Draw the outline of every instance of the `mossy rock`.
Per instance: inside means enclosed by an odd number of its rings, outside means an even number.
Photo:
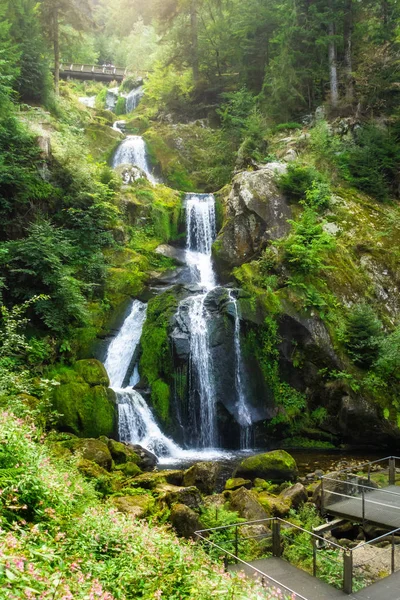
[[[256,489],[265,490],[265,491],[270,489],[271,484],[269,483],[264,479],[259,478],[255,478],[253,484]]]
[[[59,413],[58,426],[61,430],[73,433],[79,437],[96,438],[102,435],[110,436],[115,432],[117,422],[115,393],[110,389],[99,385],[91,387],[86,383],[81,383],[79,381],[63,384],[55,388],[53,394],[53,408]]]
[[[96,464],[103,469],[107,471],[111,471],[113,464],[112,457],[107,445],[99,439],[80,439],[78,438],[68,443],[69,446],[74,453],[79,453],[85,461],[90,461]],[[66,442],[62,443],[66,445]]]
[[[176,504],[182,504],[190,508],[194,509],[198,509],[202,503],[202,499],[199,490],[195,487],[191,487],[177,488],[166,493],[164,498],[166,502],[170,507]]]
[[[241,517],[249,521],[266,519],[270,517],[271,513],[267,511],[259,501],[256,495],[243,487],[242,487],[237,490],[232,492],[230,498],[230,508],[234,511],[238,512]]]
[[[133,462],[125,462],[127,463],[120,464],[115,467],[115,471],[121,472],[124,476],[129,477],[135,477],[141,474],[142,474],[142,472],[140,468]]]
[[[170,516],[170,520],[178,535],[188,539],[194,537],[194,532],[204,528],[196,512],[184,504],[175,504],[172,508]]]
[[[85,458],[81,458],[76,465],[78,469],[83,475],[89,479],[97,479],[103,477],[111,477],[108,471],[95,462],[92,461]]]
[[[297,510],[298,508],[308,500],[308,495],[306,489],[301,483],[297,483],[293,486],[291,486],[283,491],[282,492],[279,497],[282,501],[289,504],[290,508]]]
[[[125,463],[133,463],[137,465],[139,464],[141,460],[139,456],[134,450],[124,443],[113,440],[108,440],[107,443],[109,449],[112,457],[116,465],[121,465]]]
[[[233,491],[241,487],[245,487],[245,488],[249,489],[253,486],[251,480],[247,480],[242,478],[232,478],[228,480],[227,480],[225,484],[225,490],[229,490]]]
[[[110,382],[107,372],[103,364],[99,361],[95,359],[86,359],[78,361],[73,365],[73,369],[81,376],[83,380],[91,386],[104,386],[108,387]]]
[[[218,462],[199,462],[189,468],[185,474],[184,481],[185,486],[196,486],[204,495],[210,495],[216,491],[218,476],[220,475],[222,467]]]
[[[260,454],[244,459],[240,464],[236,471],[235,476],[252,479],[259,478],[265,479],[277,483],[287,481],[296,481],[298,475],[298,471],[295,459],[290,454],[283,450],[276,450],[271,452]]]
[[[277,517],[284,518],[288,516],[290,509],[290,502],[285,502],[282,498],[274,496],[265,491],[260,492],[257,497],[258,500],[268,514]]]
[[[144,518],[150,514],[154,507],[154,500],[149,494],[144,494],[140,495],[133,495],[116,497],[112,498],[111,503],[117,510],[135,518]]]

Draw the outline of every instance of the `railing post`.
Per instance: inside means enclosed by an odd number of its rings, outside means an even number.
[[[395,571],[395,554],[394,533],[392,533],[392,537],[391,554],[391,573],[393,574]]]
[[[312,539],[313,553],[313,576],[316,577],[317,575],[317,552],[316,543],[316,539],[313,535]]]
[[[352,594],[353,580],[353,556],[352,552],[343,552],[343,589],[344,593],[348,594]]]
[[[321,515],[324,516],[324,480],[325,479],[321,478]]]
[[[395,485],[396,474],[395,465],[395,459],[394,457],[390,457],[389,462],[389,485]]]
[[[238,558],[239,551],[238,538],[238,526],[236,526],[235,531],[235,553],[236,559]],[[238,560],[235,562],[238,563]]]
[[[370,486],[371,480],[371,465],[369,462],[368,467],[368,483]]]
[[[280,528],[280,522],[276,520],[274,520],[272,527],[272,553],[274,557],[278,557],[278,559],[281,555],[281,549]]]
[[[365,521],[365,491],[363,486],[362,489],[362,515],[363,525]]]

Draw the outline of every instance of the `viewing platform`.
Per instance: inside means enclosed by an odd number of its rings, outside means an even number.
[[[323,513],[362,523],[367,522],[392,529],[400,528],[400,458],[391,456],[383,459],[367,463],[358,467],[355,474],[350,468],[321,477],[321,509]]]
[[[60,79],[68,79],[68,78],[84,80],[92,80],[106,82],[121,82],[131,74],[128,69],[111,66],[103,66],[83,64],[64,64],[66,63],[60,65]]]

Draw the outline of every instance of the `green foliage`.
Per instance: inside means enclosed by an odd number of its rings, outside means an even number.
[[[119,96],[115,107],[115,111],[114,111],[117,116],[125,115],[126,113],[126,98]]]
[[[322,183],[322,177],[314,167],[305,166],[295,163],[288,164],[287,172],[283,174],[279,177],[278,184],[282,191],[290,197],[298,200],[305,197],[307,191],[312,190],[314,185],[318,185]]]
[[[380,340],[379,357],[375,364],[375,368],[377,372],[385,381],[396,380],[400,379],[400,327],[398,326],[391,334],[384,337]]]
[[[317,211],[320,211],[329,208],[331,197],[331,190],[329,184],[325,182],[319,181],[314,180],[312,184],[311,188],[307,189],[305,193],[305,199],[304,204]]]
[[[366,368],[370,367],[377,359],[379,352],[380,338],[382,334],[382,325],[376,316],[372,308],[366,304],[357,304],[350,311],[346,321],[345,330],[343,336],[343,342],[349,354],[357,365]]]
[[[400,158],[400,128],[397,123],[396,127],[386,130],[372,125],[366,126],[357,132],[354,144],[349,145],[347,149],[341,157],[339,163],[343,174],[355,187],[370,194],[381,201],[387,200],[392,194],[397,193]]]
[[[325,232],[323,226],[316,212],[310,208],[306,208],[298,221],[290,221],[292,226],[292,230],[288,237],[280,242],[280,246],[284,249],[284,259],[291,268],[295,271],[304,274],[317,274],[327,268],[325,257],[326,253],[335,249],[335,242],[331,235]]]

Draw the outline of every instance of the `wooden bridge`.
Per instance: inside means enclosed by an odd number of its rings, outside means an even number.
[[[125,78],[131,74],[128,69],[111,66],[103,66],[83,64],[66,64],[64,63],[60,65],[60,78],[65,79],[70,79],[91,80],[107,82],[122,82]]]

